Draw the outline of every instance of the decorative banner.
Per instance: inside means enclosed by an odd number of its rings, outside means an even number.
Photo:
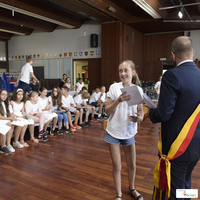
[[[22,59],[26,58],[24,57],[26,56],[22,55]]]
[[[90,55],[93,56],[94,55],[94,51],[90,51]]]
[[[57,57],[57,53],[54,53],[54,57]]]
[[[40,58],[40,54],[37,54],[37,58]]]
[[[72,52],[69,52],[69,56],[71,57],[72,56]]]
[[[50,55],[51,59],[53,56],[52,52]]]
[[[22,56],[18,56],[19,60],[21,57]]]
[[[82,56],[83,54],[83,52],[79,52],[79,56]]]
[[[34,53],[33,58],[36,58],[36,55]]]
[[[12,56],[12,59],[14,59],[14,56]]]
[[[62,54],[60,52],[59,57],[62,57]]]
[[[77,56],[77,52],[74,52],[74,56]]]
[[[48,53],[45,53],[46,58],[48,58]]]
[[[17,56],[15,56],[15,59],[17,59]]]
[[[64,52],[64,57],[67,57],[67,52]]]
[[[85,51],[85,56],[87,56],[88,55],[88,51]]]
[[[44,58],[44,54],[41,54],[41,58]]]
[[[98,51],[100,50],[96,51],[96,55],[100,55],[100,51]]]

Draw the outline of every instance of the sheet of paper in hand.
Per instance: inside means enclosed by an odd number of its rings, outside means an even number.
[[[150,108],[154,109],[158,106],[149,98],[151,97],[147,96],[144,92],[143,96],[144,98],[144,103]]]
[[[72,112],[76,111],[76,108],[69,106],[69,111]]]
[[[133,86],[122,88],[121,89],[122,93],[127,92],[125,95],[130,95],[131,97],[132,98],[128,101],[127,102],[129,106],[136,105],[143,103],[143,93],[142,88],[139,88],[139,87],[135,85]]]
[[[0,133],[4,135],[9,131],[11,127],[6,125],[7,124],[0,123]]]
[[[49,112],[53,112],[54,110],[53,106],[50,104],[47,106],[47,109],[49,109]]]
[[[30,115],[25,112],[23,112],[23,115],[27,117],[28,121],[29,120],[31,119],[31,115]]]

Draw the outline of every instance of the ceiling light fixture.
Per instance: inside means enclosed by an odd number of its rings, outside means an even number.
[[[137,4],[141,8],[155,19],[163,18],[150,6],[150,5],[143,0],[132,0],[133,2]]]
[[[182,12],[180,10],[178,13],[179,18],[182,18],[183,16]]]
[[[184,8],[182,6],[178,13],[179,18],[182,18],[183,16]]]
[[[17,8],[3,3],[0,3],[0,7],[17,12],[23,14],[39,19],[52,23],[68,28],[76,28],[73,26],[59,21],[46,17],[45,17],[41,15],[36,14],[28,11]]]
[[[116,10],[114,7],[110,6],[107,8],[107,9],[112,12],[114,13]]]

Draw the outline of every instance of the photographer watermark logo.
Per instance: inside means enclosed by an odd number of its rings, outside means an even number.
[[[198,198],[198,189],[176,189],[176,198]]]

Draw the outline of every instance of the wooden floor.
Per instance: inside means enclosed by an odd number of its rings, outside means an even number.
[[[112,175],[112,169],[111,160],[107,145],[103,140],[104,136],[103,126],[102,121],[89,128],[78,130],[74,136],[66,134],[62,136],[47,136],[50,138],[49,142],[36,144],[27,142],[31,144],[29,148],[19,149],[10,156],[0,155],[0,200],[71,200],[76,200],[80,199],[89,200],[100,200],[107,199],[114,200],[115,194],[115,190]],[[136,136],[137,162],[137,168],[135,184],[136,188],[143,196],[145,200],[151,200],[153,184],[153,172],[155,165],[158,160],[157,153],[157,144],[159,128],[159,124],[153,125],[147,117],[139,126],[139,132]],[[128,191],[128,182],[124,155],[122,152],[122,184],[123,200],[133,200]],[[192,183],[192,189],[200,189],[200,161],[193,172]]]

